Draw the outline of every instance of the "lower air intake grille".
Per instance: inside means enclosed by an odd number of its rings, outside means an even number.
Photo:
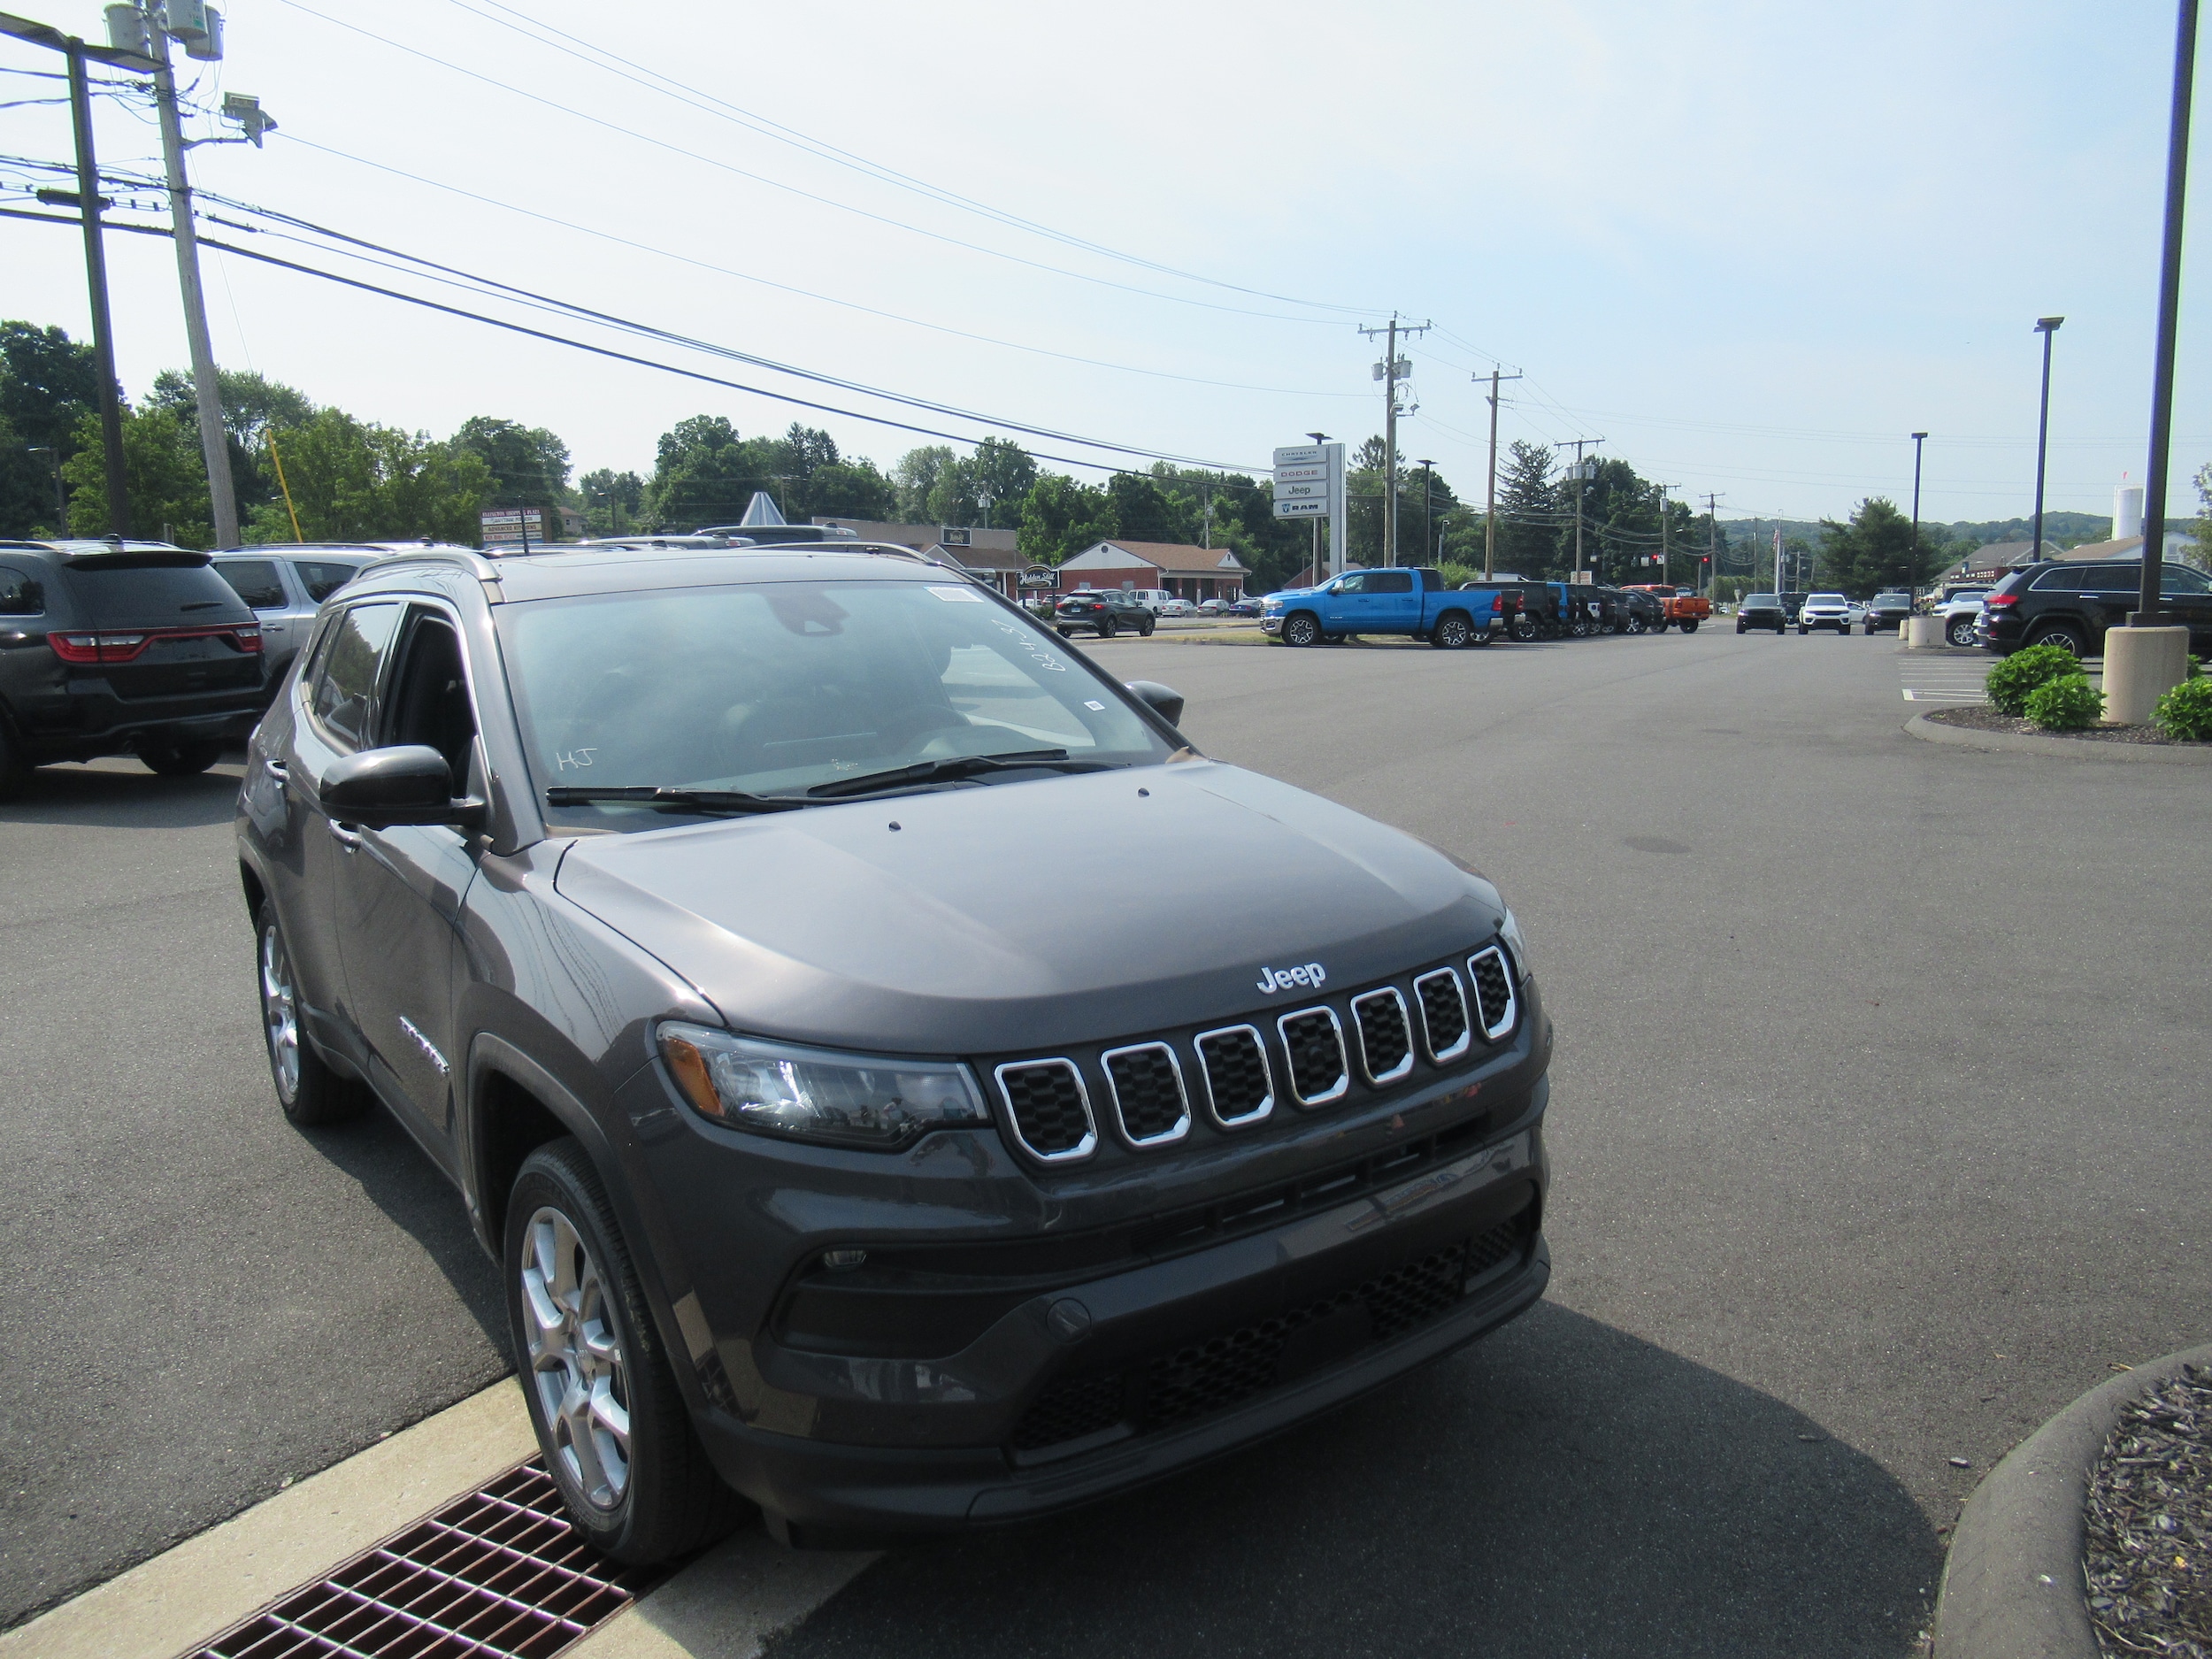
[[[1000,1065],[995,1072],[1018,1141],[1033,1156],[1044,1161],[1067,1161],[1087,1156],[1095,1147],[1095,1129],[1079,1074],[1070,1061],[1056,1059]]]
[[[1436,1321],[1463,1299],[1469,1284],[1525,1250],[1534,1217],[1532,1208],[1470,1240],[1463,1240],[1380,1273],[1354,1288],[1294,1308],[1271,1318],[1225,1331],[1141,1363],[1133,1370],[1055,1383],[1024,1415],[1009,1443],[1027,1462],[1045,1461],[1034,1454],[1126,1425],[1140,1433],[1163,1429],[1236,1407],[1280,1384]]]
[[[320,1581],[288,1593],[194,1653],[201,1659],[319,1659],[326,1655],[379,1655],[399,1659],[541,1659],[564,1650],[658,1581],[665,1570],[626,1568],[594,1552],[569,1523],[541,1461],[534,1458],[342,1564]]]
[[[1110,1051],[1102,1057],[1123,1129],[1130,1142],[1139,1146],[1159,1145],[1180,1140],[1188,1132],[1189,1121],[1179,1070],[1171,1050],[1165,1044],[1154,1042]]]
[[[1502,950],[1494,944],[1470,959],[1468,968],[1474,986],[1479,1023],[1487,1039],[1495,1041],[1510,1031],[1517,1015],[1510,972]]]
[[[1341,1035],[1333,1011],[1318,1008],[1283,1017],[1278,1024],[1289,1059],[1293,1093],[1302,1105],[1315,1105],[1333,1100],[1346,1092],[1348,1083]]]
[[[1205,1075],[1212,1110],[1217,1121],[1228,1127],[1260,1121],[1269,1114],[1273,1105],[1271,1079],[1264,1048],[1257,1031],[1248,1025],[1207,1033],[1198,1037],[1196,1047]]]

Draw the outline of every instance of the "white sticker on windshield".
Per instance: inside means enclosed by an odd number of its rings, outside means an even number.
[[[1105,706],[1102,702],[1094,701],[1086,701],[1084,707],[1094,711],[1104,711]]]
[[[931,586],[928,590],[941,599],[949,602],[981,603],[979,594],[972,588],[963,588]]]

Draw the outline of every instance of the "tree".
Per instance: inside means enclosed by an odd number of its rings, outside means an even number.
[[[907,452],[895,465],[894,475],[897,495],[897,511],[906,523],[950,523],[943,510],[951,504],[954,475],[959,457],[949,445],[921,446]]]
[[[645,482],[634,470],[618,473],[603,467],[579,478],[578,488],[583,497],[587,526],[596,534],[618,534],[636,529],[645,491]]]
[[[13,320],[0,323],[0,536],[24,537],[39,533],[66,534],[65,526],[57,522],[52,467],[74,455],[82,416],[96,405],[97,380],[94,352],[88,344],[73,342],[62,329]],[[29,453],[34,447],[54,450],[54,456]]]
[[[294,387],[270,380],[257,372],[218,370],[218,388],[234,495],[243,518],[250,519],[255,507],[280,501],[280,486],[268,451],[269,433],[303,424],[316,411],[314,403]],[[188,423],[196,439],[198,421],[195,379],[189,369],[168,369],[157,375],[145,405],[167,411]]]
[[[1550,449],[1517,439],[1511,444],[1500,482],[1496,569],[1543,577],[1555,568],[1559,511],[1558,488],[1552,476],[1554,458]]]
[[[2186,555],[2190,562],[2202,568],[2212,568],[2212,462],[2208,462],[2195,473],[2193,480],[2199,497],[2200,513],[2191,527],[2191,534],[2196,544],[2194,551]]]
[[[1068,557],[1115,534],[1110,504],[1104,491],[1061,474],[1041,475],[1024,497],[1018,511],[1018,548],[1024,557],[1034,563],[1057,564]]]
[[[572,498],[567,486],[572,464],[568,447],[550,431],[507,419],[479,416],[465,420],[451,440],[455,450],[477,456],[484,464],[490,479],[487,504],[540,508],[548,536],[558,534],[560,508]]]
[[[698,415],[680,421],[657,442],[657,468],[644,492],[643,516],[657,526],[726,522],[738,518],[757,483],[753,463],[732,423],[724,416]]]
[[[426,539],[473,546],[480,541],[480,511],[494,503],[494,479],[480,454],[459,445],[355,419],[338,410],[325,407],[303,424],[280,434],[286,474],[303,537],[311,541],[405,541]],[[280,501],[255,507],[245,537],[251,543],[293,540],[292,518]]]
[[[1885,497],[1863,499],[1847,525],[1824,519],[1818,565],[1820,582],[1853,597],[1866,597],[1886,588],[1919,586],[1924,582],[1932,566],[1933,551],[1924,538],[1917,559],[1913,553],[1912,521]]]
[[[131,529],[135,536],[149,539],[169,538],[182,546],[204,549],[213,544],[212,516],[205,467],[196,422],[171,409],[149,407],[123,412],[123,439]],[[70,488],[69,526],[75,536],[97,537],[108,534],[109,519],[104,446],[97,411],[88,409],[81,415],[72,454],[63,466]]]
[[[1115,537],[1139,541],[1171,542],[1183,541],[1171,505],[1153,479],[1140,473],[1116,472],[1108,479],[1106,491]]]

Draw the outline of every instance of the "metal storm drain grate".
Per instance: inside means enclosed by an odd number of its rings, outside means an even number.
[[[536,1456],[344,1563],[319,1581],[289,1592],[199,1650],[196,1659],[299,1659],[310,1655],[373,1655],[377,1659],[541,1659],[557,1653],[626,1606],[664,1575],[660,1569],[626,1569],[592,1550],[568,1523],[541,1459]]]

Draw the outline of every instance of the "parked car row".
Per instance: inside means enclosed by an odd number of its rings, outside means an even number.
[[[2055,644],[2080,657],[2102,654],[2107,629],[2122,625],[2139,606],[2143,569],[2140,561],[2045,561],[2011,573],[1981,600],[1971,641],[2001,657],[2029,645]],[[2189,630],[2192,653],[2212,656],[2212,578],[2193,567],[2169,561],[2162,565],[2162,608]]]
[[[1262,602],[1262,628],[1273,641],[1297,648],[1364,635],[1402,634],[1448,649],[1504,639],[1524,641],[1663,632],[1671,626],[1693,633],[1710,607],[1700,597],[1690,609],[1673,588],[1617,588],[1532,580],[1512,572],[1452,588],[1433,566],[1349,571],[1310,588],[1290,589],[1269,595]]]

